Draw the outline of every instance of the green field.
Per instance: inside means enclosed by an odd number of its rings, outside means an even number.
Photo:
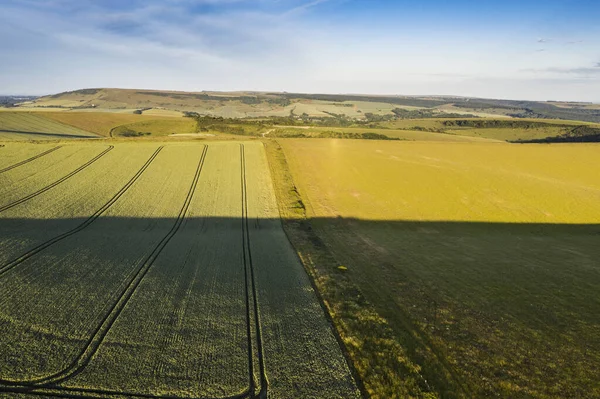
[[[359,394],[349,368],[307,276],[281,228],[265,153],[260,142],[211,142],[206,145],[191,142],[171,143],[150,142],[62,143],[58,149],[0,173],[0,332],[0,393],[32,389],[40,396],[105,397],[140,395],[147,397],[251,397],[266,390],[271,398],[325,397],[358,398]],[[18,154],[6,162],[6,169],[53,147],[6,142],[0,150]],[[103,155],[81,169],[98,154]]]
[[[383,136],[392,139],[407,141],[462,142],[485,142],[498,141],[491,138],[468,134],[462,135],[461,132],[449,134],[425,131],[413,130],[373,128],[367,127],[349,127],[345,128],[329,127],[298,127],[286,126],[267,130],[266,136],[275,137],[288,137],[292,138],[300,136],[307,138],[326,138],[331,137],[337,134],[359,135],[368,134],[374,134]]]
[[[170,126],[174,128],[182,125],[187,128],[190,124],[190,120],[172,116],[163,116],[152,113],[139,115],[104,112],[45,112],[43,116],[50,119],[104,136],[110,136],[117,132],[131,131],[135,134],[148,132],[163,135],[164,128]],[[127,125],[132,127],[126,130]],[[135,128],[139,126],[141,130]]]
[[[35,140],[73,138],[89,138],[98,137],[97,135],[78,128],[49,120],[38,114],[19,112],[0,112],[0,140]]]
[[[431,119],[407,119],[381,123],[381,127],[388,129],[419,130],[425,132],[441,133],[451,135],[512,142],[545,139],[549,137],[560,136],[582,126],[598,129],[599,125],[590,123],[560,120],[534,119],[505,119],[493,118],[459,119],[429,118]]]
[[[287,231],[311,271],[350,352],[365,385],[373,397],[486,397],[535,398],[598,397],[600,374],[600,305],[596,291],[600,285],[599,250],[596,244],[600,222],[600,176],[596,171],[598,145],[572,144],[546,146],[476,143],[421,143],[341,140],[277,139],[283,149],[268,151],[274,169],[281,169],[286,157],[291,174],[274,175]]]
[[[197,124],[193,118],[170,118],[168,119],[143,121],[122,125],[115,128],[111,131],[112,136],[117,137],[156,136],[167,136],[173,134],[197,133]]]

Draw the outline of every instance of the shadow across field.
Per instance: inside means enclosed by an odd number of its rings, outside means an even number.
[[[600,258],[600,225],[486,223],[482,222],[386,221],[340,218],[314,218],[304,221],[284,220],[286,231],[303,258],[311,258],[307,270],[320,282],[321,294],[340,317],[360,317],[360,307],[372,307],[383,320],[365,320],[363,330],[354,332],[367,342],[377,339],[378,330],[373,324],[382,323],[393,332],[391,338],[403,348],[406,359],[394,378],[405,378],[411,364],[419,366],[422,380],[417,381],[422,390],[436,392],[444,397],[487,396],[522,397],[581,397],[599,395],[600,365]],[[0,269],[37,246],[84,223],[85,218],[39,220],[38,219],[0,219]],[[64,238],[59,245],[66,245],[80,234],[87,234],[86,248],[74,248],[78,252],[111,257],[94,250],[95,245],[138,235],[142,242],[149,229],[168,229],[176,222],[175,218],[138,219],[102,217],[82,231]],[[242,230],[245,222],[243,218],[187,218],[180,233],[173,238],[173,246],[184,236],[195,234],[219,237],[221,231]],[[280,220],[248,218],[249,237],[261,241],[262,250],[277,251],[280,244],[270,241],[268,232],[280,232]],[[258,273],[286,274],[290,266],[284,262],[274,267],[257,261],[255,267]],[[275,312],[288,313],[290,303],[269,302]],[[166,283],[171,277],[171,268],[158,270]],[[130,251],[143,253],[143,246],[135,244]],[[16,264],[9,273],[17,273],[20,265]],[[377,353],[378,358],[398,355]],[[31,257],[43,256],[49,247]],[[193,245],[209,245],[209,239]],[[363,345],[362,351],[371,351],[369,345]]]
[[[325,287],[325,296],[345,325],[354,324],[359,353],[369,347],[376,353],[389,352],[390,359],[383,368],[398,373],[382,385],[410,376],[421,390],[438,392],[443,397],[583,397],[600,395],[600,299],[597,294],[600,287],[600,225],[487,223],[483,222],[387,221],[339,218],[317,218],[283,223],[296,245],[305,252],[305,258],[316,259],[313,272]],[[367,337],[377,331],[389,339],[388,333],[403,346],[403,353]],[[380,330],[370,313],[361,314],[358,308],[372,306],[386,321]],[[368,371],[387,362],[372,354]],[[420,377],[414,376],[414,364],[420,367]]]
[[[35,391],[49,396],[100,397],[115,395],[152,398],[155,392],[168,393],[173,397],[238,398],[265,396],[267,388],[263,359],[269,376],[269,390],[274,396],[309,397],[321,392],[336,397],[357,398],[356,387],[319,302],[310,288],[310,283],[283,233],[279,219],[262,219],[237,217],[139,218],[101,217],[90,223],[88,218],[46,219],[0,218],[0,338],[0,391]]]

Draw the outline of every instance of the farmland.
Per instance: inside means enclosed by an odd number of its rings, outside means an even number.
[[[354,135],[366,135],[373,134],[395,140],[412,141],[462,142],[489,141],[498,141],[473,134],[462,135],[461,132],[455,133],[444,134],[437,132],[406,129],[361,128],[357,127],[340,128],[332,127],[312,127],[306,128],[301,126],[293,127],[295,126],[285,127],[281,126],[270,130],[269,136],[274,137],[287,137],[292,138],[296,137],[315,138],[321,138],[334,137],[337,135],[346,135],[351,138]]]
[[[113,136],[118,137],[165,136],[174,133],[184,134],[196,132],[197,124],[193,118],[184,118],[182,114],[170,111],[155,110],[151,112],[140,114],[105,112],[34,112],[0,112],[0,139],[7,140],[52,140],[70,138],[93,138]]]
[[[84,138],[97,137],[96,135],[82,129],[56,122],[51,121],[37,114],[18,112],[0,112],[0,140],[27,140],[46,139],[69,138]]]
[[[600,131],[597,107],[574,103],[510,102],[490,100],[471,101],[461,98],[341,95],[241,92],[185,92],[113,89],[85,89],[39,98],[10,108],[10,114],[29,113],[66,125],[102,136],[126,137],[165,136],[173,134],[194,134],[200,130],[206,134],[227,136],[231,134],[279,137],[298,137],[388,139],[410,141],[484,141],[488,140],[516,142],[597,142],[600,138]],[[208,127],[194,124],[193,118],[183,118],[184,115],[221,121]]]
[[[348,366],[308,278],[281,227],[265,153],[260,142],[177,142],[111,142],[69,142],[45,145],[6,142],[0,151],[12,154],[10,160],[2,158],[0,178],[0,257],[0,392],[24,392],[31,390],[46,396],[95,397],[133,396],[208,397],[253,397],[267,392],[270,398],[316,397],[355,398],[360,397]]]
[[[25,398],[25,391],[50,397],[231,398],[253,397],[288,398],[395,398],[530,397],[551,398],[599,396],[599,302],[594,299],[600,280],[597,239],[600,222],[600,180],[596,172],[597,144],[538,145],[505,143],[581,132],[595,134],[596,125],[563,121],[433,118],[368,123],[337,117],[319,120],[300,120],[290,117],[260,120],[165,116],[172,110],[146,115],[68,111],[64,112],[0,112],[5,129],[0,156],[0,392]],[[140,139],[149,136],[180,134],[179,138]],[[199,132],[192,141],[184,134]]]
[[[46,112],[42,115],[49,119],[95,133],[102,136],[110,136],[113,129],[120,129],[121,132],[125,131],[130,126],[129,130],[136,132],[157,132],[161,133],[166,128],[175,128],[182,127],[188,130],[193,130],[192,121],[180,117],[155,115],[155,113],[145,114],[140,115],[103,112]],[[141,130],[137,130],[135,126],[140,126]]]
[[[600,177],[595,171],[598,145],[537,146],[494,143],[435,143],[309,139],[277,139],[283,150],[269,150],[273,170],[281,168],[282,154],[288,160],[289,176],[274,174],[288,233],[317,283],[368,391],[375,397],[527,397],[552,398],[600,396],[599,304],[596,293],[600,285],[599,250],[596,244],[600,222]]]
[[[75,112],[102,111],[129,114],[136,110],[145,110],[144,113],[155,113],[168,116],[170,111],[179,112],[189,111],[211,116],[229,118],[251,118],[301,116],[320,118],[340,115],[351,119],[366,120],[373,116],[378,117],[393,116],[394,112],[400,110],[400,114],[413,114],[412,118],[418,118],[417,114],[421,113],[438,118],[462,116],[490,117],[505,120],[527,118],[573,120],[600,123],[600,111],[597,105],[586,103],[574,103],[518,101],[462,98],[452,97],[432,97],[322,94],[247,92],[192,92],[97,88],[72,91],[38,98],[17,105],[16,109],[27,110],[45,110]]]
[[[0,399],[600,399],[600,111],[599,0],[454,1],[330,0],[0,0],[0,229]]]
[[[129,124],[122,125],[117,127],[112,130],[112,135],[116,137],[121,136],[126,137],[145,136],[166,136],[172,134],[183,134],[194,133],[196,132],[197,124],[194,119],[181,117],[179,118],[167,118],[155,120],[141,121]]]

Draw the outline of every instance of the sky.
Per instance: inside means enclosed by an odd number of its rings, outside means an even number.
[[[194,91],[231,91],[235,90],[416,95],[449,95],[530,100],[600,101],[600,0],[588,0],[232,0],[0,0],[0,94],[40,95],[84,88],[108,87]]]

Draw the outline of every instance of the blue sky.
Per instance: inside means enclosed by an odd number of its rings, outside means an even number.
[[[456,95],[515,99],[600,101],[600,2],[587,0],[505,1],[427,0],[416,1],[346,0],[0,0],[0,94],[43,94],[88,87],[111,87],[189,90],[252,90],[300,92],[445,95]]]

